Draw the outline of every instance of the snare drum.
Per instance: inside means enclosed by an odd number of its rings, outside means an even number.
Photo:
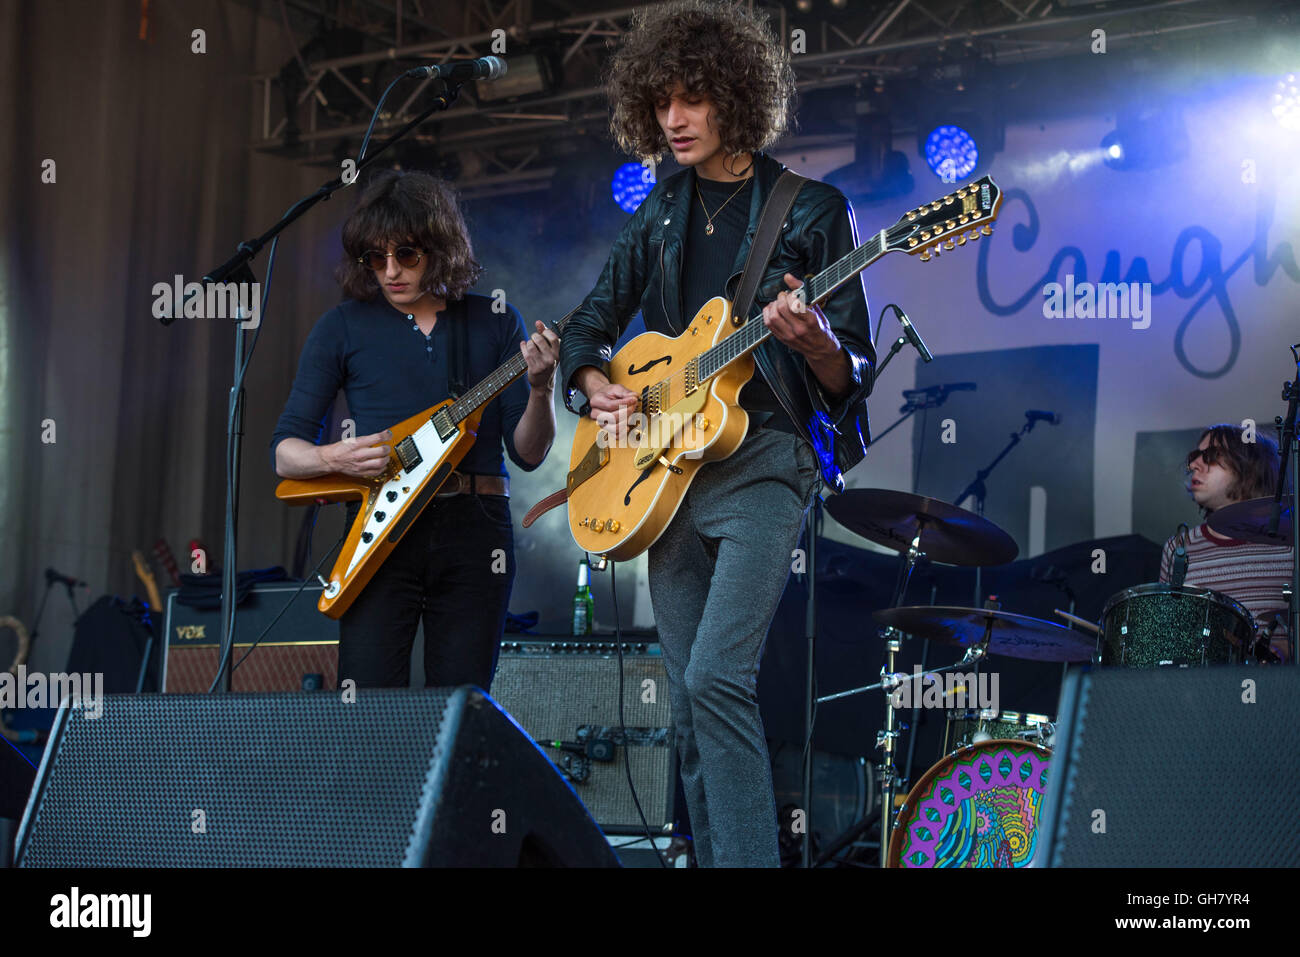
[[[1184,667],[1231,663],[1242,660],[1244,650],[1250,648],[1255,629],[1252,616],[1241,604],[1223,594],[1199,587],[1152,583],[1129,588],[1111,597],[1104,608],[1097,652],[1101,664],[1137,668],[1168,666]]]
[[[1025,867],[1031,863],[1036,846],[1039,815],[1046,788],[1050,750],[1024,741],[994,740],[963,748],[942,759],[917,782],[899,811],[888,854],[887,866],[913,868],[954,867]]]
[[[1054,719],[1046,715],[989,709],[977,710],[954,710],[948,712],[941,755],[945,755],[957,749],[995,739],[1030,741],[1050,749],[1054,742]]]

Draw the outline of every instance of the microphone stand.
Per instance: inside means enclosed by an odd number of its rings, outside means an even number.
[[[968,497],[975,497],[975,513],[983,519],[985,512],[985,504],[987,492],[985,481],[1010,451],[1021,441],[1021,437],[1031,432],[1037,420],[1029,418],[1018,433],[1012,433],[1008,442],[987,467],[978,471],[975,477],[952,503],[960,508]],[[974,598],[971,608],[982,608],[982,568],[976,565]]]
[[[246,370],[243,316],[239,316],[235,330],[235,369],[228,408],[227,449],[227,475],[223,549],[222,626],[218,671],[212,689],[229,693],[231,685],[231,660],[233,651],[237,570],[237,523],[240,480],[239,474],[243,429],[244,392],[243,381]],[[296,203],[268,230],[261,235],[238,244],[236,254],[203,277],[204,284],[223,283],[233,276],[237,281],[250,283],[255,280],[249,264],[261,249],[316,204],[329,199],[337,191],[355,182],[360,173],[394,144],[434,113],[447,110],[457,98],[461,87],[460,82],[444,80],[444,88],[430,107],[400,128],[393,135],[356,164],[356,175],[345,182],[342,176],[336,177]],[[163,324],[168,325],[181,316],[162,317]],[[263,290],[262,303],[269,300],[269,287]]]
[[[1288,620],[1290,660],[1293,665],[1300,665],[1300,573],[1300,438],[1297,434],[1297,413],[1300,406],[1300,344],[1290,346],[1296,365],[1296,379],[1283,384],[1282,398],[1289,401],[1285,420],[1279,416],[1274,421],[1281,429],[1281,459],[1278,483],[1274,498],[1274,506],[1269,526],[1270,533],[1276,533],[1282,514],[1282,502],[1289,468],[1292,485],[1291,506],[1292,577],[1288,599]]]

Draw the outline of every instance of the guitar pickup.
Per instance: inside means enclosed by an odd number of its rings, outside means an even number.
[[[394,450],[405,471],[409,472],[422,462],[422,457],[412,437],[408,436],[395,446]]]

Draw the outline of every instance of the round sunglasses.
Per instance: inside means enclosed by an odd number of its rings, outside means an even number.
[[[390,253],[379,250],[368,250],[356,261],[374,271],[380,271],[386,269],[388,257],[394,257],[402,268],[413,268],[418,265],[422,258],[423,254],[421,250],[408,246],[400,246],[394,252]]]

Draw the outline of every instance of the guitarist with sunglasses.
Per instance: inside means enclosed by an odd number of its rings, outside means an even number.
[[[789,296],[802,276],[820,271],[858,246],[850,208],[839,190],[809,180],[796,197],[762,277],[750,322],[764,322],[774,336],[755,350],[757,370],[738,397],[750,420],[749,432],[732,456],[702,465],[671,523],[648,552],[651,597],[669,680],[681,771],[697,862],[702,866],[779,866],[778,829],[768,754],[756,696],[757,674],[765,639],[787,580],[807,510],[824,476],[839,491],[843,473],[863,458],[868,438],[866,403],[875,364],[861,279],[849,280],[817,309]],[[733,298],[762,209],[784,167],[763,153],[787,129],[794,86],[788,55],[761,15],[734,5],[693,1],[653,7],[639,14],[608,69],[612,135],[625,150],[647,161],[669,151],[685,170],[659,183],[621,231],[595,288],[571,318],[561,347],[560,376],[568,409],[596,420],[617,441],[624,440],[637,397],[607,377],[611,349],[639,310],[649,331],[678,337],[704,302],[721,294]],[[575,407],[575,389],[587,400]]]
[[[426,687],[491,684],[515,572],[508,478],[503,453],[524,472],[540,466],[556,434],[552,392],[559,345],[556,333],[537,321],[537,331],[525,339],[522,318],[512,305],[496,312],[492,298],[467,293],[481,271],[453,193],[447,185],[426,173],[384,171],[370,181],[341,231],[345,255],[336,272],[346,298],[317,322],[306,342],[292,389],[271,441],[272,462],[280,478],[307,479],[335,472],[366,479],[382,474],[392,451],[389,427],[449,397],[455,367],[463,390],[522,352],[528,372],[489,404],[481,420],[475,444],[340,619],[339,680],[353,679],[358,687],[405,687],[409,684],[410,653],[420,620],[424,620]],[[319,445],[325,421],[339,391],[344,390],[358,436]],[[347,512],[350,526],[361,503],[353,502]]]

